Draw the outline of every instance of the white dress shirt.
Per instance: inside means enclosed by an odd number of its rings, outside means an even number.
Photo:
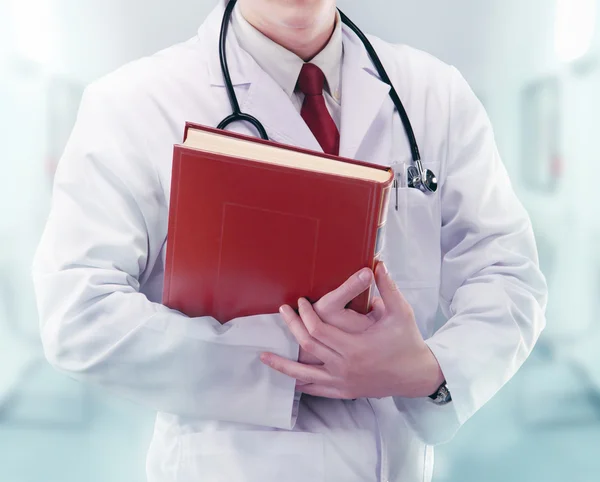
[[[304,64],[304,60],[267,37],[249,23],[242,14],[240,9],[236,5],[232,19],[232,27],[241,47],[250,54],[262,69],[273,78],[280,87],[286,92],[300,113],[305,95],[296,88],[299,75]],[[337,12],[335,29],[328,43],[322,51],[309,62],[322,69],[326,79],[324,94],[327,107],[336,125],[340,130],[341,116],[341,70],[343,57],[342,26],[341,18]]]

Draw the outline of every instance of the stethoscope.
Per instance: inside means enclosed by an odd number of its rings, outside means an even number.
[[[338,9],[342,22],[348,26],[359,38],[368,52],[370,58],[377,70],[382,81],[390,86],[390,96],[396,108],[401,119],[410,144],[413,165],[409,166],[407,170],[407,187],[415,188],[425,193],[433,193],[437,191],[438,183],[435,175],[430,169],[425,169],[422,163],[418,146],[411,124],[405,109],[380,59],[371,43],[363,33],[345,14]],[[233,10],[238,0],[230,0],[225,10],[220,33],[219,52],[221,67],[232,110],[232,114],[223,119],[217,127],[223,130],[230,124],[238,121],[250,123],[258,132],[262,139],[269,140],[268,136],[264,127],[258,119],[246,113],[241,112],[239,104],[231,79],[227,61],[226,44],[227,34]]]

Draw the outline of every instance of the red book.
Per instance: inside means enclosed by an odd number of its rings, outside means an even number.
[[[332,156],[188,123],[185,130],[184,143],[174,148],[163,303],[191,317],[211,316],[223,323],[238,317],[274,313],[285,303],[297,309],[297,300],[302,296],[314,302],[343,283],[352,274],[365,267],[374,268],[380,253],[393,173],[390,168]],[[351,302],[349,307],[364,314],[369,311],[370,289]]]

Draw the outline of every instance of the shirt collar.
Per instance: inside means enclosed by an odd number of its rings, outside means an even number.
[[[298,78],[304,62],[300,57],[268,38],[249,23],[242,15],[240,9],[236,6],[234,10],[232,25],[235,34],[241,47],[252,56],[261,68],[275,80],[291,99],[295,91]],[[343,52],[342,33],[342,23],[339,13],[337,13],[335,30],[329,42],[321,52],[309,62],[318,66],[324,73],[326,80],[326,89],[336,102],[340,102],[341,69]]]

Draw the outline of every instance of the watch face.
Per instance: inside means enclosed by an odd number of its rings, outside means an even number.
[[[452,398],[448,389],[444,384],[438,391],[437,395],[434,400],[434,404],[435,403],[439,405],[444,405],[452,401]]]

